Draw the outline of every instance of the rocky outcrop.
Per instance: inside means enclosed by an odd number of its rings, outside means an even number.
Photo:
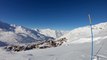
[[[64,42],[66,42],[67,39],[65,38],[61,38],[61,39],[54,41],[55,40],[51,40],[40,42],[33,44],[29,44],[24,46],[16,45],[7,46],[4,48],[8,51],[15,51],[19,52],[20,51],[24,51],[34,49],[43,49],[48,48],[61,46]]]

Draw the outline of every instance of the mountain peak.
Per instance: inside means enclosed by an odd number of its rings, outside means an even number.
[[[13,29],[12,25],[11,27],[10,24],[0,21],[0,29],[2,29],[8,31]]]
[[[0,21],[0,41],[2,42],[6,42],[10,44],[11,43],[28,43],[37,42],[39,39],[39,41],[51,39],[53,37],[49,37],[39,33],[39,32],[36,31],[22,26],[17,26],[19,25],[5,23]]]
[[[55,38],[59,38],[60,37],[66,33],[66,31],[55,30],[47,28],[48,29],[35,29],[35,30],[44,35]]]

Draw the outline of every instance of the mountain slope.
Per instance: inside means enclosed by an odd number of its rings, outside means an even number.
[[[90,30],[90,26],[84,26],[86,27],[81,27],[73,30],[69,32],[69,33],[62,36],[60,38],[66,37],[68,39],[68,43],[72,43],[73,41],[80,40],[84,40],[88,38],[90,41],[90,35],[91,31]],[[107,32],[107,22],[103,22],[105,23],[101,23],[99,24],[93,25],[93,28],[94,38],[98,39],[98,38],[102,37],[107,36],[107,33],[104,32]]]
[[[22,26],[12,25],[5,23],[4,23],[0,21],[0,41],[9,43],[10,44],[23,43],[28,43],[35,42],[39,40],[43,41],[41,40],[47,40],[52,38],[53,37],[49,37],[39,33],[39,32],[26,28]]]
[[[69,31],[61,31],[49,29],[35,29],[35,30],[44,35],[47,36],[55,38],[58,38],[62,36],[68,32]]]

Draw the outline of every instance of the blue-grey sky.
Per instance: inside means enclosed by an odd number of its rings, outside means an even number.
[[[70,30],[77,27],[84,26],[89,24],[88,17],[87,15],[90,13],[93,20],[93,24],[99,23],[102,22],[106,22],[107,20],[107,0],[0,0],[0,20],[1,20],[8,23],[13,24],[21,25],[29,28],[50,28],[58,30]]]

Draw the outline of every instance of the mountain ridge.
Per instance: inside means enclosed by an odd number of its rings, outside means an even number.
[[[35,29],[33,30],[37,31],[42,34],[46,36],[53,37],[54,38],[58,38],[67,33],[68,33],[68,31],[56,30],[51,29],[47,28],[48,29]]]
[[[28,43],[35,42],[39,40],[41,41],[43,40],[54,39],[51,37],[49,37],[39,33],[39,32],[36,31],[22,26],[14,25],[13,25],[6,23],[0,21],[0,41],[10,43],[8,44],[13,43],[11,44],[16,43]]]

